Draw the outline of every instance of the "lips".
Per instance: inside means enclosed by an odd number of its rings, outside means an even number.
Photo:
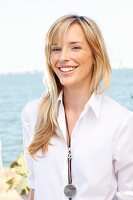
[[[61,66],[63,67],[59,67],[59,70],[62,72],[69,72],[73,71],[78,67],[76,66]]]

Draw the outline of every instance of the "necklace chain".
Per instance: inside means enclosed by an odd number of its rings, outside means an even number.
[[[66,114],[65,113],[66,122],[67,132],[69,141],[68,148],[68,185],[65,186],[64,191],[65,195],[70,199],[68,200],[72,200],[72,197],[75,196],[76,192],[76,188],[73,184],[72,186],[72,179],[71,164],[72,159],[71,146],[71,140],[70,136],[69,131],[67,120]]]

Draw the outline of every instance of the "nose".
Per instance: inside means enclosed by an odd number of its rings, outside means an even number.
[[[70,58],[70,52],[67,50],[69,49],[63,48],[62,49],[59,56],[59,62],[61,62],[61,63],[65,61],[68,61]]]

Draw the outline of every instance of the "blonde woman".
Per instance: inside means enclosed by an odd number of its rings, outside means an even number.
[[[47,35],[45,47],[46,61],[46,80],[47,92],[39,99],[33,100],[26,105],[22,113],[25,158],[29,172],[29,185],[31,189],[29,199],[30,200],[112,200],[116,199],[121,200],[133,200],[133,144],[132,140],[133,136],[133,113],[102,94],[109,86],[111,70],[109,61],[102,36],[95,22],[87,17],[72,15],[68,15],[60,18],[55,22],[49,30]]]

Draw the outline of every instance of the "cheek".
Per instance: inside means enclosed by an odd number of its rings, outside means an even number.
[[[81,60],[80,58],[80,62],[79,60],[81,67],[82,73],[86,73],[84,74],[89,73],[90,73],[90,72],[93,68],[93,63],[94,61],[93,56],[84,56],[84,58],[83,56]]]
[[[55,66],[59,59],[59,56],[57,55],[51,55],[50,58],[52,65],[54,65]]]
[[[86,55],[84,59],[84,63],[90,67],[93,65],[94,61],[94,59],[92,55],[87,55],[89,56]]]
[[[89,63],[92,61],[92,54],[91,54],[87,52],[83,52],[74,56],[73,57],[74,60],[82,64]]]

